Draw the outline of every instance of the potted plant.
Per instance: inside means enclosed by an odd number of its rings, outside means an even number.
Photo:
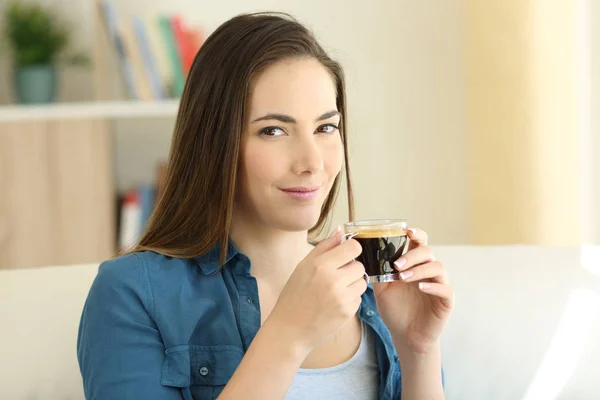
[[[14,89],[20,103],[46,103],[55,100],[57,81],[57,65],[61,63],[73,65],[86,65],[90,60],[83,54],[66,54],[70,45],[71,33],[68,27],[49,9],[38,4],[30,3],[26,4],[19,0],[14,0],[7,7],[4,13],[4,36],[12,56]]]

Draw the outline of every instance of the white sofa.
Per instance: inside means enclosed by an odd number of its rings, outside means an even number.
[[[437,258],[445,263],[456,291],[456,308],[443,338],[443,356],[447,381],[447,400],[600,400],[600,247],[555,248],[528,246],[481,247],[467,246],[434,246]],[[53,400],[83,399],[83,393],[76,358],[76,337],[81,309],[91,283],[97,271],[97,265],[77,265],[62,267],[0,271],[0,399]]]

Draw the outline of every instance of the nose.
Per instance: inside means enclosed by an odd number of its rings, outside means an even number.
[[[322,171],[324,168],[324,163],[322,151],[317,141],[317,135],[312,134],[304,136],[304,135],[293,143],[294,149],[291,150],[294,157],[293,171],[296,175],[309,174],[315,174]]]

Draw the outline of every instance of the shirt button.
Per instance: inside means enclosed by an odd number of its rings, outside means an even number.
[[[367,316],[371,317],[375,315],[375,311],[371,310],[368,310],[366,313]]]
[[[249,304],[252,304],[253,302],[252,298],[248,297],[247,300]]]
[[[203,376],[207,376],[209,372],[209,369],[206,367],[204,366],[200,368],[199,373]]]

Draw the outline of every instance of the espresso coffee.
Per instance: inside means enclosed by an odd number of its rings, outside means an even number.
[[[363,228],[355,230],[356,236],[353,237],[362,245],[362,254],[356,259],[363,264],[367,275],[374,278],[368,281],[375,282],[395,280],[399,279],[398,272],[394,267],[393,263],[405,252],[408,242],[406,230],[401,228]],[[377,278],[377,277],[387,276],[384,278]]]

